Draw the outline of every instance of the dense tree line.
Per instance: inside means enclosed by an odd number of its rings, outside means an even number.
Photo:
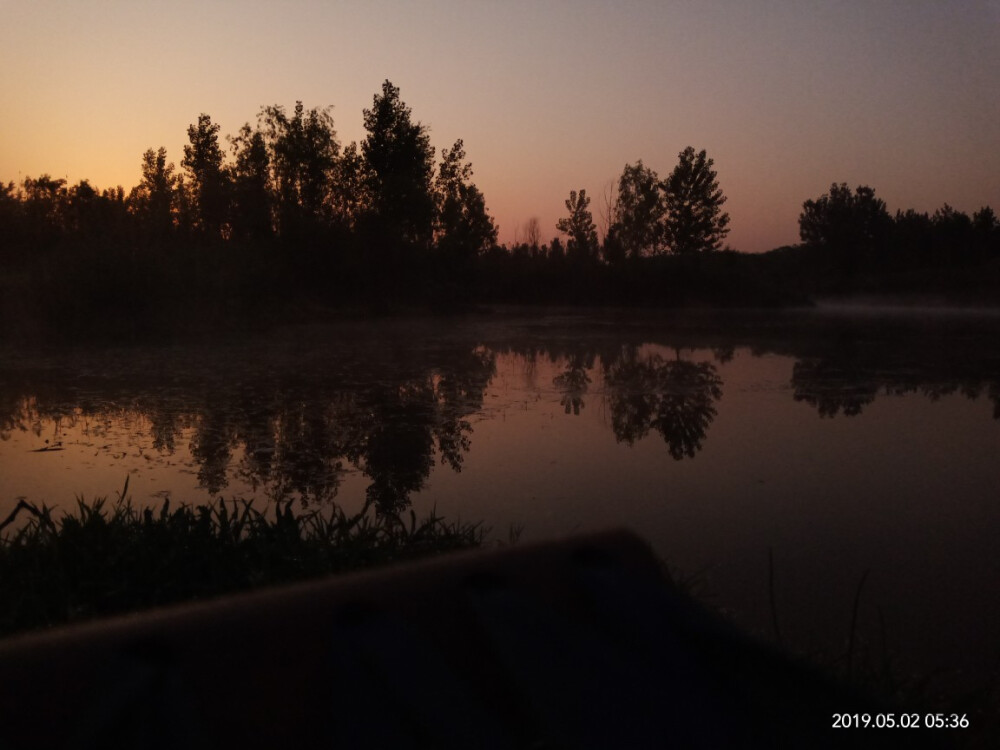
[[[360,235],[375,254],[394,244],[425,252],[441,244],[452,252],[478,253],[496,243],[496,228],[474,183],[461,140],[446,152],[438,167],[425,125],[413,121],[409,108],[400,99],[398,89],[387,80],[364,117],[367,138],[342,149],[328,108],[307,110],[299,101],[290,114],[280,104],[262,108],[255,126],[247,124],[228,140],[228,159],[216,124],[204,113],[189,128],[180,171],[169,161],[164,148],[146,150],[142,158],[140,183],[126,195],[122,189],[96,191],[86,180],[69,188],[64,180],[44,176],[3,186],[1,217],[9,256],[45,249],[61,241],[87,238],[145,246],[174,241],[215,244],[240,240],[274,240],[315,245],[315,250],[334,254],[346,252],[349,235]]]
[[[162,147],[142,155],[140,183],[132,189],[98,190],[85,180],[73,185],[46,175],[0,186],[0,281],[23,292],[0,310],[4,317],[41,319],[45,323],[73,323],[80,312],[103,319],[108,306],[131,318],[165,317],[188,310],[192,316],[206,316],[205,300],[239,313],[304,302],[327,304],[422,300],[428,296],[427,285],[456,289],[471,278],[473,259],[496,245],[497,228],[475,183],[461,139],[436,158],[426,126],[416,121],[395,87],[387,80],[364,113],[365,139],[342,147],[329,108],[308,109],[299,101],[291,112],[279,105],[263,106],[255,124],[248,123],[225,141],[208,113],[189,127],[179,170]],[[164,305],[182,309],[161,315]]]
[[[942,273],[954,277],[953,285],[968,286],[983,282],[990,291],[996,291],[1000,259],[1000,222],[992,208],[984,206],[970,216],[946,204],[932,214],[911,209],[890,214],[886,204],[870,186],[859,186],[852,191],[847,184],[833,183],[828,192],[818,198],[805,201],[799,220],[801,252],[813,255],[812,267],[824,275],[827,287],[848,290],[918,291],[922,283],[928,290],[941,289]]]
[[[139,185],[99,190],[85,179],[74,185],[48,175],[0,185],[0,313],[5,321],[34,320],[44,328],[121,322],[133,328],[189,317],[268,315],[279,309],[345,305],[386,306],[415,304],[448,307],[483,301],[679,305],[750,305],[801,303],[809,293],[870,287],[870,279],[925,268],[965,268],[997,259],[1000,231],[994,211],[985,207],[970,217],[947,206],[932,215],[907,211],[891,216],[871,188],[833,184],[829,193],[805,203],[800,221],[801,247],[754,257],[721,248],[730,226],[712,158],[688,146],[665,179],[640,161],[627,165],[603,200],[600,236],[586,189],[571,191],[551,243],[541,242],[542,229],[534,218],[512,246],[497,245],[497,231],[460,139],[437,157],[426,126],[415,120],[396,87],[387,80],[363,114],[366,136],[360,143],[340,144],[329,108],[264,106],[255,121],[223,140],[219,126],[203,113],[188,129],[179,170],[162,147],[143,153]]]
[[[85,180],[73,186],[47,175],[1,186],[0,221],[5,239],[0,260],[7,275],[23,272],[31,290],[20,307],[38,309],[38,301],[55,296],[65,301],[55,313],[56,321],[111,310],[133,315],[167,307],[204,311],[205,298],[230,307],[272,309],[278,297],[330,304],[462,304],[474,301],[614,301],[629,284],[621,269],[613,280],[607,269],[670,252],[684,255],[718,248],[729,218],[717,208],[725,201],[705,152],[683,151],[675,171],[663,181],[641,164],[625,167],[614,202],[609,203],[605,238],[599,239],[586,190],[573,191],[566,203],[568,215],[554,227],[565,237],[540,245],[541,229],[534,220],[528,246],[498,246],[497,228],[477,185],[461,139],[437,156],[426,127],[414,119],[396,87],[386,80],[363,117],[366,136],[360,143],[340,144],[329,108],[264,106],[256,119],[225,140],[208,113],[189,126],[179,169],[161,146],[142,154],[140,183],[131,189],[98,190]],[[643,296],[651,301],[664,296],[651,286]]]

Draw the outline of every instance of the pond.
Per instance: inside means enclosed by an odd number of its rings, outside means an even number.
[[[407,509],[486,523],[499,541],[518,534],[522,543],[607,527],[633,528],[704,599],[748,630],[807,651],[844,652],[858,593],[857,644],[876,658],[897,654],[899,670],[943,668],[981,680],[1000,658],[1000,492],[1000,315],[990,312],[822,309],[808,311],[663,314],[635,312],[577,313],[511,311],[477,316],[316,324],[203,343],[29,352],[3,349],[0,375],[0,518],[21,498],[69,509],[77,497],[115,496],[126,481],[135,504],[200,503],[222,496],[361,509],[366,502],[386,512]]]

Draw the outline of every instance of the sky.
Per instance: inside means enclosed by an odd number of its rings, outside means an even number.
[[[552,239],[570,191],[585,189],[600,226],[605,195],[627,164],[640,160],[665,178],[689,144],[712,158],[731,218],[730,246],[754,253],[797,241],[802,202],[827,192],[832,182],[872,186],[890,209],[933,211],[946,203],[970,213],[987,204],[1000,211],[1000,0],[515,0],[327,1],[183,0],[0,0],[0,182],[48,174],[101,187],[138,184],[142,152],[163,146],[179,169],[187,127],[205,112],[230,135],[267,105],[331,106],[341,144],[364,139],[362,112],[389,78],[440,153],[460,137],[503,242],[511,243],[533,216],[540,221],[543,241]]]

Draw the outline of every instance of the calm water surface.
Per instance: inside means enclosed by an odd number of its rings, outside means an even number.
[[[0,363],[0,509],[4,518],[20,497],[69,509],[77,496],[113,496],[127,477],[134,503],[148,505],[237,497],[362,507],[366,500],[385,510],[416,509],[488,524],[499,539],[518,528],[526,541],[618,525],[635,529],[673,568],[696,578],[700,593],[751,631],[771,637],[767,555],[773,555],[775,601],[782,635],[800,648],[839,651],[847,640],[856,589],[867,570],[860,611],[861,635],[875,647],[884,641],[908,665],[924,670],[938,665],[982,676],[1000,657],[1000,461],[1000,316],[970,312],[850,311],[842,309],[772,315],[507,315],[316,326],[208,344],[23,354],[6,348]]]

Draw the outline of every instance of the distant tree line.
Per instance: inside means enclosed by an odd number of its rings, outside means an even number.
[[[99,191],[85,180],[72,187],[47,175],[5,185],[0,193],[0,217],[6,238],[5,264],[63,243],[126,244],[140,249],[182,242],[208,246],[230,243],[277,242],[299,251],[325,255],[331,271],[360,246],[382,263],[386,254],[441,252],[449,256],[476,255],[496,243],[496,228],[474,183],[461,139],[445,152],[439,165],[425,126],[412,120],[410,109],[400,100],[398,89],[387,80],[364,117],[367,135],[362,143],[341,148],[329,109],[305,109],[299,101],[291,113],[278,105],[262,107],[255,127],[248,123],[228,139],[228,159],[217,126],[206,113],[190,126],[179,172],[163,148],[146,150],[142,158],[140,183],[127,193],[121,188]]]
[[[126,316],[205,315],[204,300],[216,298],[221,307],[272,310],[276,303],[405,302],[426,297],[428,283],[459,290],[469,283],[474,259],[496,245],[497,228],[475,183],[461,139],[436,158],[426,126],[415,121],[396,88],[387,80],[364,113],[365,139],[344,147],[338,140],[329,108],[306,109],[299,101],[291,112],[279,105],[263,106],[254,125],[248,123],[224,141],[208,113],[189,127],[179,170],[161,147],[142,154],[140,183],[128,192],[120,187],[100,191],[85,180],[71,186],[48,175],[0,186],[0,272],[11,287],[13,277],[31,289],[18,303],[1,309],[10,317],[51,317],[50,323],[74,322],[77,313],[97,313],[102,320],[111,309]]]
[[[534,218],[511,246],[497,244],[497,231],[460,139],[437,157],[426,126],[416,121],[388,79],[363,114],[366,136],[360,143],[340,144],[329,108],[264,106],[253,123],[224,139],[208,113],[189,126],[179,170],[162,147],[143,153],[139,185],[99,190],[84,179],[74,185],[48,175],[0,185],[0,315],[6,324],[33,320],[41,328],[141,328],[221,315],[252,320],[293,309],[300,316],[320,307],[361,306],[378,309],[417,304],[448,309],[479,302],[686,305],[769,305],[802,302],[809,293],[864,287],[863,280],[920,268],[966,267],[998,258],[998,221],[989,207],[969,217],[947,206],[930,216],[909,211],[891,217],[870,188],[834,184],[828,194],[805,203],[800,222],[802,246],[756,257],[721,248],[730,226],[713,160],[689,147],[680,152],[676,166],[664,179],[640,161],[628,165],[603,197],[601,237],[586,189],[570,191],[555,240],[543,244],[541,227]]]
[[[870,186],[859,186],[852,191],[846,183],[833,183],[828,192],[818,198],[805,201],[799,220],[801,252],[813,256],[810,267],[823,276],[826,287],[848,291],[932,291],[942,289],[942,274],[953,277],[955,285],[966,286],[984,283],[990,292],[1000,291],[1000,222],[991,206],[984,206],[970,216],[946,204],[931,214],[910,209],[890,214],[886,205]]]

